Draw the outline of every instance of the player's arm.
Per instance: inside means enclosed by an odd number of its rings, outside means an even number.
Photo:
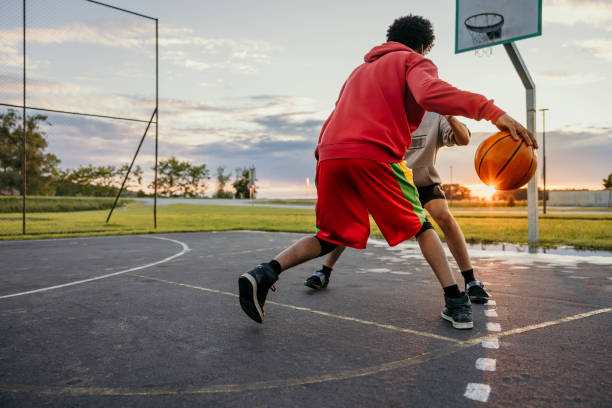
[[[493,100],[489,100],[482,95],[458,89],[438,78],[437,69],[429,59],[423,58],[409,68],[406,75],[406,82],[417,103],[424,109],[445,115],[459,115],[478,120],[485,119],[490,121],[500,129],[508,131],[514,140],[524,139],[527,145],[538,147],[536,139],[532,132],[527,129],[494,104]]]
[[[469,144],[470,138],[470,132],[468,128],[463,124],[457,120],[454,116],[450,115],[445,115],[445,119],[449,124],[451,128],[453,133],[453,137],[457,145],[465,145]]]

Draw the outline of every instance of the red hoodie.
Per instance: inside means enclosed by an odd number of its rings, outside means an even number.
[[[478,120],[485,119],[495,122],[504,112],[482,95],[460,90],[439,79],[437,69],[433,62],[399,42],[388,42],[372,49],[365,57],[365,62],[353,71],[343,86],[334,110],[323,125],[315,153],[317,160],[352,158],[370,159],[389,163],[402,161],[407,148],[411,143],[411,134],[419,125],[426,110],[442,114],[463,116]]]

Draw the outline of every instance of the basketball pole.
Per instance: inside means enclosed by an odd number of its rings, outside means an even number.
[[[504,44],[505,49],[526,90],[526,105],[527,127],[535,136],[536,133],[535,127],[536,111],[535,84],[528,71],[527,67],[522,58],[514,42]],[[537,171],[528,182],[528,236],[529,252],[535,252],[539,237],[538,224],[538,203],[537,180]]]

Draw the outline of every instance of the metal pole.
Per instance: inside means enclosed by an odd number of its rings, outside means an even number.
[[[547,199],[546,180],[546,154],[545,145],[546,147],[545,140],[545,127],[546,129],[545,120],[545,115],[549,108],[545,108],[541,109],[538,109],[542,112],[543,122],[542,148],[543,166],[542,170],[543,174],[543,214],[546,214],[546,203]]]
[[[159,54],[158,47],[158,21],[156,18],[155,22],[156,32],[156,85],[155,98],[156,98],[155,105],[156,119],[155,140],[155,170],[154,191],[155,189],[154,198],[154,228],[157,229],[157,209],[158,187],[158,131],[159,125],[158,106],[159,102],[158,95],[159,83],[158,58]]]
[[[529,73],[527,68],[514,42],[504,44],[505,49],[526,90],[526,99],[527,127],[531,132],[535,134],[536,112],[535,84]],[[536,178],[535,172],[534,175],[528,182],[528,244],[533,247],[538,243],[539,236],[538,227],[538,196]],[[530,252],[535,251],[535,248],[530,247]]]
[[[135,153],[132,161],[127,171],[119,191],[116,197],[112,207],[106,219],[106,223],[108,223],[115,207],[126,183],[132,168],[135,161],[146,136],[152,122],[156,114],[156,111],[154,111],[149,122],[141,139]]]
[[[27,186],[27,178],[26,174],[27,170],[27,127],[26,104],[26,0],[23,0],[23,109],[22,113],[23,117],[23,156],[22,171],[23,175],[22,200],[22,233],[26,235],[26,208]]]

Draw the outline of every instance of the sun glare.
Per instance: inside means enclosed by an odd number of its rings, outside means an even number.
[[[488,186],[484,184],[480,184],[476,185],[471,185],[467,187],[470,188],[472,195],[481,198],[483,198],[488,201],[491,201],[493,196],[497,191],[494,187]]]

